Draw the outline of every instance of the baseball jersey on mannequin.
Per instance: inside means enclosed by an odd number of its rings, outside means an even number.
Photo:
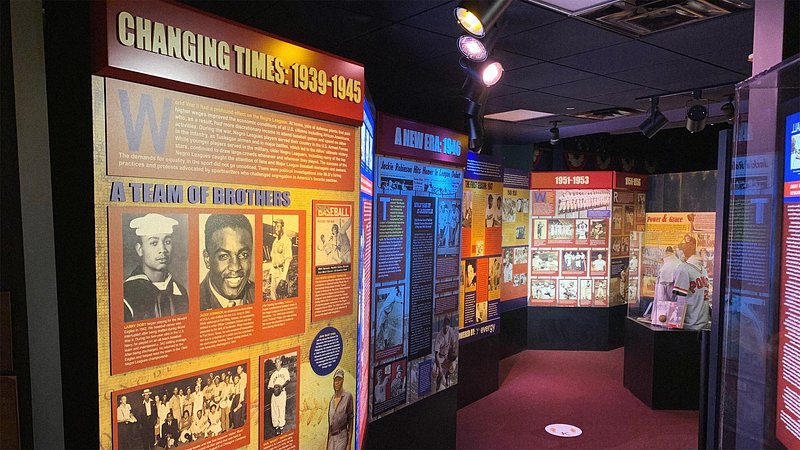
[[[701,329],[710,321],[710,314],[708,301],[709,297],[709,282],[706,270],[702,267],[700,258],[696,255],[692,255],[686,262],[681,264],[677,269],[675,275],[675,282],[673,289],[676,294],[682,297],[680,301],[685,301],[687,307],[684,322],[684,328],[691,329]]]
[[[684,263],[672,253],[672,249],[668,247],[666,255],[663,259],[664,262],[658,273],[657,282],[655,288],[653,311],[651,319],[651,323],[655,325],[663,325],[659,320],[657,312],[657,305],[661,302],[669,302],[677,300],[676,296],[677,292],[674,289],[678,268]]]

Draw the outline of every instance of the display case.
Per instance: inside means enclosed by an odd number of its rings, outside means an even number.
[[[636,321],[670,329],[692,328],[698,329],[708,325],[705,319],[702,324],[694,320],[696,314],[692,311],[693,303],[708,302],[713,288],[714,250],[716,212],[659,212],[646,214],[645,232],[631,234],[631,245],[628,268],[628,316]],[[677,292],[682,286],[672,286],[672,275],[682,263],[689,263],[693,274],[682,287],[689,291],[677,296],[673,295],[673,287]],[[669,278],[659,281],[659,273],[666,264]],[[686,321],[688,312],[690,321]]]

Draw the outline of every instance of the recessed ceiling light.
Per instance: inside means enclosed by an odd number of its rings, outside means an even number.
[[[534,3],[563,12],[571,14],[576,14],[608,4],[613,3],[618,0],[528,0]]]
[[[535,119],[555,115],[551,113],[519,109],[515,110],[485,115],[484,118],[486,119],[499,120],[503,121],[516,122]]]

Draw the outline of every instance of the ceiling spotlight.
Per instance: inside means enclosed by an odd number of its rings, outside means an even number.
[[[655,134],[667,125],[669,121],[660,111],[658,107],[659,98],[654,96],[651,100],[651,108],[648,117],[639,126],[639,128],[648,139],[652,138]]]
[[[733,95],[728,96],[728,102],[722,105],[721,109],[728,123],[732,123],[734,119],[735,115],[735,107],[733,103]]]
[[[481,75],[482,80],[484,84],[488,87],[495,85],[501,78],[504,70],[502,66],[499,62],[492,62],[484,65]]]
[[[462,0],[454,10],[454,14],[457,21],[465,31],[476,37],[480,38],[484,37],[486,33],[499,19],[511,3],[511,0]]]
[[[501,64],[495,61],[486,61],[482,64],[473,63],[462,57],[460,61],[460,65],[465,72],[473,78],[481,82],[485,87],[490,87],[496,84],[501,78],[504,70]]]
[[[480,62],[484,61],[488,56],[488,51],[482,42],[478,39],[472,36],[467,35],[463,35],[458,38],[458,47],[463,56],[471,61]]]
[[[707,101],[701,98],[702,94],[700,90],[695,90],[693,94],[694,99],[687,103],[686,124],[686,128],[689,132],[694,133],[702,131],[705,127],[708,114]]]
[[[555,145],[559,142],[560,138],[560,132],[558,127],[557,126],[560,121],[553,121],[550,123],[554,126],[549,130],[550,132],[550,144]]]

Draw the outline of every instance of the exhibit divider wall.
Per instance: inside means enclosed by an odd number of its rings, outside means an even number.
[[[363,66],[276,38],[174,3],[121,1],[94,4],[96,54],[91,82],[93,106],[100,446],[104,448],[172,447],[187,444],[220,448],[344,448],[354,443],[355,422],[358,265],[352,242],[360,233],[358,202],[359,127],[363,118]]]
[[[531,174],[531,217],[530,306],[528,326],[528,348],[546,349],[607,350],[623,346],[623,332],[628,283],[627,277],[629,261],[630,232],[643,230],[647,184],[647,176],[613,171],[574,172],[536,172]]]
[[[460,298],[461,307],[460,326],[460,337],[463,343],[467,343],[499,333],[499,307],[501,298],[503,218],[503,167],[500,158],[469,151],[464,182],[464,200],[462,216],[462,250]]]
[[[358,369],[356,404],[356,449],[361,448],[364,444],[369,414],[370,335],[371,328],[372,296],[372,250],[373,216],[374,145],[376,112],[367,91],[364,104],[364,117],[361,130],[360,201],[361,233],[359,243],[359,264],[360,270],[358,312],[358,348],[357,371]]]
[[[459,313],[459,274],[463,172],[466,161],[467,136],[453,131],[380,113],[376,132],[374,195],[373,306],[370,340],[371,344],[369,397],[370,422],[366,447],[384,448],[388,447],[455,446],[455,389],[449,389],[459,383],[460,352],[458,339]],[[399,425],[405,426],[410,421],[419,424],[398,434]],[[436,430],[423,425],[436,422]]]
[[[506,168],[503,175],[502,218],[502,277],[500,283],[501,291],[499,309],[500,314],[512,310],[526,307],[528,303],[529,287],[529,263],[530,237],[529,233],[530,219],[530,178],[528,172]]]

